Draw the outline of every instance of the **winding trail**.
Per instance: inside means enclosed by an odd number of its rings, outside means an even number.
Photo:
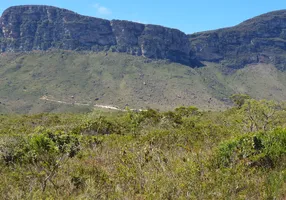
[[[94,106],[94,107],[107,109],[121,111],[125,112],[126,110],[118,108],[114,106],[110,105],[103,105],[97,104],[93,105],[89,104],[85,104],[76,102],[76,101],[71,103],[69,102],[62,101],[48,98],[47,96],[43,96],[39,99],[42,100],[58,103],[61,104],[71,105],[84,106]],[[137,110],[135,109],[130,109],[133,110]]]
[[[70,105],[85,106],[92,106],[98,108],[102,108],[107,109],[120,111],[125,112],[128,110],[122,109],[121,109],[117,107],[110,105],[105,105],[95,104],[95,105],[79,103],[75,101],[71,103],[69,102],[62,101],[49,98],[47,98],[49,97],[45,95],[41,97],[40,96],[40,100],[48,101],[57,103],[62,104]],[[142,112],[140,111],[145,111],[147,110],[137,109],[129,109],[132,111],[137,111]]]

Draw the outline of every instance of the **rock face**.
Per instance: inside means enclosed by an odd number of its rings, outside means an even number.
[[[192,50],[200,61],[208,61],[221,62],[229,67],[236,68],[240,68],[250,63],[256,63],[261,62],[266,63],[270,62],[275,64],[280,69],[286,69],[286,10],[281,10],[279,11],[271,12],[248,20],[234,27],[199,33],[189,35]]]
[[[274,63],[278,69],[286,70],[286,10],[271,12],[246,21],[236,26],[228,28],[187,35],[178,30],[155,25],[146,25],[127,21],[115,20],[111,21],[92,17],[83,16],[68,10],[58,8],[49,6],[17,6],[9,8],[5,11],[0,19],[0,51],[7,52],[59,49],[71,50],[110,51],[127,53],[133,55],[146,57],[152,59],[167,59],[171,61],[194,67],[202,66],[201,61],[219,62],[228,67],[235,68],[241,68],[250,63]]]
[[[191,48],[188,36],[179,30],[153,25],[146,25],[132,22],[116,20],[109,21],[92,17],[83,16],[67,10],[49,6],[15,6],[7,9],[2,15],[0,19],[0,47],[2,52],[9,52],[56,49],[75,50],[81,50],[104,51],[110,50],[116,52],[123,52],[134,55],[147,57],[153,59],[165,59],[191,66],[199,66],[200,64],[191,53]]]

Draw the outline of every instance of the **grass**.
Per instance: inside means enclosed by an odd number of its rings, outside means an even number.
[[[253,66],[248,66],[242,69],[226,73],[226,68],[214,63],[205,63],[206,67],[194,68],[161,60],[156,61],[117,53],[101,53],[61,51],[51,51],[49,52],[36,52],[16,54],[2,54],[0,62],[0,99],[2,103],[0,108],[2,112],[32,113],[70,111],[86,111],[90,108],[61,105],[45,101],[39,100],[42,96],[46,95],[60,101],[86,103],[91,105],[98,104],[118,106],[123,109],[127,106],[136,109],[149,107],[164,110],[169,110],[182,105],[194,105],[205,110],[219,110],[227,108],[230,102],[228,98],[233,93],[247,93],[255,98],[272,98],[278,100],[285,99],[285,72],[278,72],[273,66],[260,64]],[[271,72],[271,76],[266,75]]]

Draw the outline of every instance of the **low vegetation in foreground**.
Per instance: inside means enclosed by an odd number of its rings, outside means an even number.
[[[245,95],[235,95],[231,97],[237,106],[222,112],[209,112],[201,111],[194,107],[179,107],[173,111],[165,112],[150,109],[146,111],[139,112],[128,110],[118,113],[105,113],[96,111],[85,114],[48,114],[26,115],[0,115],[0,173],[1,177],[0,188],[0,199],[286,199],[286,104],[263,100],[254,100]]]

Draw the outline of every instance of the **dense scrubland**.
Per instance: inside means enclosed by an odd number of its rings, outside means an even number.
[[[174,111],[162,112],[151,109],[139,112],[126,109],[126,112],[103,112],[95,111],[84,114],[66,114],[0,115],[0,173],[1,177],[0,188],[0,199],[286,199],[286,104],[265,100],[255,100],[246,95],[233,95],[234,108],[223,111],[202,111],[194,107],[178,107]]]

